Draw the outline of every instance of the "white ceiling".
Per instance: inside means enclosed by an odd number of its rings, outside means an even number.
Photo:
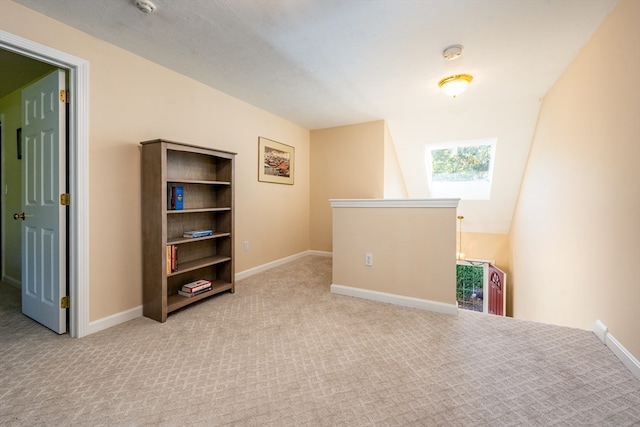
[[[311,129],[323,128],[383,119],[388,121],[411,198],[429,197],[424,160],[425,144],[490,137],[498,137],[493,191],[490,201],[461,201],[459,212],[465,216],[465,230],[504,233],[508,231],[542,98],[618,1],[614,0],[277,0],[266,1],[152,0],[158,10],[148,15],[137,10],[133,0],[14,0],[26,6],[202,82],[235,97]],[[442,77],[461,72],[475,76],[469,89],[456,99],[446,98],[436,86]],[[447,63],[442,57],[442,49],[453,44],[462,44],[465,50],[461,59]]]

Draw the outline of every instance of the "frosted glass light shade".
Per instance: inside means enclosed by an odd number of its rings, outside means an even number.
[[[455,98],[458,95],[464,92],[473,78],[471,75],[461,74],[447,77],[443,79],[439,82],[439,86],[443,92],[447,95]]]

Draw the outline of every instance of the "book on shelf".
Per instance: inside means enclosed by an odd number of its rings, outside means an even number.
[[[170,245],[166,247],[166,274],[170,274],[172,271],[171,272],[172,262],[171,263],[172,252],[171,245]]]
[[[195,287],[189,288],[183,286],[180,290],[184,292],[192,293],[197,292],[204,290],[210,290],[212,286],[210,282],[206,282],[208,283]]]
[[[183,285],[181,290],[187,292],[192,292],[205,288],[211,288],[211,281],[203,279],[201,279]]]
[[[178,290],[178,294],[185,297],[193,297],[200,294],[207,292],[211,290],[211,287],[207,287],[209,288],[202,289],[195,292],[187,292],[180,290]]]
[[[183,208],[183,187],[181,186],[176,186],[175,189],[175,209],[178,210],[182,210]]]
[[[210,281],[202,279],[203,280],[199,280],[183,285],[182,287],[178,292],[180,295],[188,297],[194,296],[208,291],[212,289],[212,285]]]
[[[168,245],[166,248],[166,271],[168,275],[178,270],[178,249],[177,245]]]
[[[172,185],[168,187],[168,208],[171,210],[182,210],[184,205],[184,195],[183,186],[178,186]]]
[[[196,238],[210,236],[213,234],[213,230],[192,230],[190,231],[186,231],[183,233],[183,237],[188,238]]]

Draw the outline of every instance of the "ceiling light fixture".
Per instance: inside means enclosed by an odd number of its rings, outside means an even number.
[[[471,75],[465,74],[459,74],[443,78],[438,84],[441,89],[445,94],[454,98],[464,92],[473,78]],[[454,61],[458,59],[462,56],[463,46],[461,45],[452,45],[443,50],[442,54],[444,59],[447,61]]]
[[[464,92],[473,78],[471,75],[465,74],[459,74],[443,78],[438,84],[441,89],[445,94],[454,98]]]
[[[156,5],[149,0],[135,0],[134,2],[136,7],[142,12],[146,14],[154,12],[156,9]]]

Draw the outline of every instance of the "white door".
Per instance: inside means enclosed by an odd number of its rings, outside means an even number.
[[[65,91],[65,71],[57,70],[22,90],[22,182],[23,186],[22,238],[22,310],[24,314],[60,334],[66,332],[66,309],[61,307],[61,300],[66,294],[66,207],[61,204],[61,193],[66,193],[66,110],[65,101],[61,99],[61,91]]]

